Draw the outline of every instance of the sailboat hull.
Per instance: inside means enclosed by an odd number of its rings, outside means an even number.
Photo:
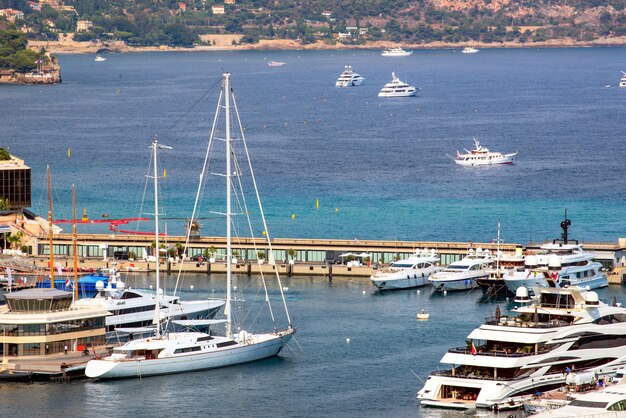
[[[256,361],[277,355],[283,347],[291,338],[293,332],[283,332],[285,333],[257,335],[259,342],[234,345],[228,348],[203,352],[185,353],[169,357],[153,359],[137,359],[118,361],[107,359],[89,361],[85,371],[86,377],[100,379],[115,379],[132,378],[188,372],[225,367]]]

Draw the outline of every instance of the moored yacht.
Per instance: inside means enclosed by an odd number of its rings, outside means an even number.
[[[619,83],[619,87],[626,87],[626,72],[622,71],[622,75]]]
[[[479,50],[475,48],[467,46],[461,52],[465,54],[471,54],[479,52]]]
[[[520,288],[517,295],[519,300],[525,300],[531,303],[513,310],[510,315],[501,315],[497,307],[495,317],[488,318],[485,323],[468,335],[466,346],[449,349],[440,362],[450,368],[431,373],[418,395],[422,405],[463,409],[476,407],[489,408],[504,402],[512,396],[530,394],[562,386],[566,380],[567,372],[600,372],[610,375],[626,365],[626,308],[608,305],[600,301],[596,293],[576,287],[564,288],[536,288],[536,296],[531,300],[525,288]]]
[[[395,72],[392,72],[392,80],[384,86],[381,90],[378,95],[380,97],[410,97],[415,96],[417,91],[416,87],[410,85],[402,81],[396,76]]]
[[[96,285],[97,291],[93,297],[79,300],[73,304],[77,307],[99,307],[113,314],[106,318],[106,324],[107,338],[118,338],[116,331],[124,332],[132,328],[136,330],[146,327],[151,328],[155,317],[155,308],[157,303],[156,292],[150,292],[142,290],[126,288],[124,283],[120,281],[110,283],[106,286],[101,282]],[[159,291],[159,307],[160,311],[159,316],[162,321],[175,320],[213,319],[221,307],[226,303],[222,300],[205,300],[183,301],[177,296],[166,295]],[[143,333],[152,333],[154,329],[148,329]]]
[[[352,67],[350,65],[346,65],[344,71],[340,75],[336,83],[336,87],[348,87],[357,86],[363,84],[364,78],[357,73],[353,71]]]
[[[501,294],[505,294],[509,292],[509,290],[504,279],[509,272],[523,267],[525,259],[522,253],[521,247],[516,249],[516,253],[505,253],[498,251],[495,257],[495,261],[490,267],[486,269],[487,277],[479,279],[477,279],[477,283],[480,287],[484,294],[488,295]]]
[[[430,276],[429,281],[435,290],[441,292],[446,291],[465,290],[472,289],[478,286],[477,280],[482,279],[487,277],[487,269],[494,261],[488,250],[483,250],[479,248],[475,250],[470,249],[467,256],[460,260],[450,264],[441,271]]]
[[[517,152],[513,153],[505,154],[498,152],[492,152],[487,148],[481,145],[475,137],[474,140],[475,148],[471,150],[465,149],[465,153],[461,154],[457,149],[457,154],[454,162],[459,165],[468,166],[490,165],[499,164],[512,164],[514,158],[517,154]]]
[[[577,240],[568,239],[568,229],[571,224],[570,219],[565,219],[560,223],[563,230],[562,238],[541,246],[541,250],[535,254],[529,254],[525,257],[524,268],[509,271],[505,276],[504,280],[509,290],[514,293],[518,287],[523,286],[531,291],[535,286],[544,287],[554,287],[581,286],[592,290],[608,286],[608,278],[602,270],[602,263],[593,261],[595,254],[585,251],[582,246]]]
[[[413,51],[407,51],[403,50],[400,46],[395,48],[385,49],[381,54],[382,56],[387,57],[401,57],[408,56],[412,55]]]
[[[428,285],[428,279],[431,274],[443,270],[438,264],[440,260],[434,250],[430,251],[426,250],[416,250],[415,254],[405,259],[392,262],[387,268],[376,271],[370,278],[371,282],[380,290],[404,289]]]
[[[581,417],[603,417],[607,418],[614,417],[622,417],[626,415],[626,385],[622,384],[618,384],[596,392],[580,394],[574,399],[566,405],[559,408],[553,408],[532,416],[536,418],[549,418],[556,417],[560,418]]]

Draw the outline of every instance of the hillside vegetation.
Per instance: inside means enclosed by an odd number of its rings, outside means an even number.
[[[244,33],[243,42],[254,43],[261,39],[293,39],[305,44],[320,40],[330,43],[360,44],[380,40],[411,44],[423,44],[433,42],[466,43],[471,42],[491,43],[510,42],[528,43],[557,39],[570,39],[581,41],[626,36],[626,0],[398,0],[227,0],[229,4],[207,0],[173,1],[137,0],[66,0],[61,6],[53,2],[41,5],[41,11],[33,10],[25,0],[0,0],[0,8],[8,7],[23,11],[23,20],[14,22],[31,28],[28,37],[42,39],[56,39],[60,33],[76,32],[78,20],[89,20],[93,25],[86,30],[76,33],[74,39],[80,41],[120,39],[131,45],[166,45],[191,46],[200,42],[199,35],[217,33]]]

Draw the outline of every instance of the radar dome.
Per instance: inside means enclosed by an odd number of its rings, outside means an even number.
[[[561,263],[560,258],[555,254],[553,254],[549,256],[548,261],[548,268],[551,270],[560,270],[561,268]]]
[[[104,288],[104,282],[100,280],[98,280],[95,285],[95,286],[98,291],[102,291]]]
[[[599,298],[597,293],[590,291],[592,292],[587,292],[585,296],[586,305],[595,306],[599,305]]]
[[[526,257],[525,261],[525,265],[529,267],[537,267],[538,263],[537,258],[535,255],[530,255]]]
[[[516,292],[516,296],[514,302],[522,303],[523,302],[530,302],[529,294],[528,290],[525,286],[521,286],[517,288]]]
[[[116,283],[116,289],[119,290],[123,290],[125,287],[125,283],[123,281],[119,281],[119,279]]]

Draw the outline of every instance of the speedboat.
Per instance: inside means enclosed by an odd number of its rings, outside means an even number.
[[[397,48],[392,48],[384,50],[381,54],[382,56],[387,57],[401,57],[408,56],[412,55],[413,51],[406,51],[404,50],[400,47],[395,47]]]
[[[622,70],[622,76],[619,83],[619,87],[626,87],[626,72],[623,72]]]
[[[405,259],[392,262],[389,267],[378,271],[370,277],[371,282],[380,290],[404,289],[418,287],[428,285],[428,279],[431,274],[443,270],[437,265],[440,259],[437,255],[434,250],[430,251],[426,250],[416,250],[415,254]]]
[[[353,71],[351,65],[346,65],[344,70],[341,74],[336,82],[336,87],[346,87],[357,86],[363,84],[364,78],[357,73]]]
[[[457,149],[457,154],[454,162],[459,165],[466,166],[494,165],[495,164],[512,164],[514,158],[517,154],[517,152],[508,154],[503,154],[499,152],[492,152],[487,148],[481,145],[479,141],[475,138],[473,138],[475,147],[472,151],[465,149],[465,154],[461,154]]]
[[[447,291],[468,290],[478,287],[477,281],[488,276],[486,269],[495,261],[489,252],[490,251],[479,248],[475,250],[470,249],[467,256],[460,260],[450,264],[441,271],[430,276],[429,281],[435,290],[440,292]]]
[[[126,288],[124,283],[118,280],[105,285],[102,281],[96,284],[97,292],[93,297],[81,299],[73,304],[78,307],[99,307],[104,308],[113,314],[106,318],[106,324],[107,338],[119,338],[120,334],[137,333],[154,333],[153,323],[155,316],[155,309],[157,302],[156,292]],[[159,291],[158,302],[160,306],[159,316],[162,321],[202,319],[212,319],[226,302],[222,300],[209,299],[205,300],[181,301],[180,297],[166,295]]]
[[[408,97],[415,96],[417,91],[416,87],[408,85],[408,84],[398,79],[395,73],[396,72],[392,72],[392,78],[391,82],[387,83],[379,92],[378,97]]]
[[[479,52],[479,50],[475,48],[471,47],[465,47],[461,52],[465,54],[471,54]]]
[[[287,64],[284,62],[273,61],[269,61],[267,64],[268,66],[273,67],[281,67]]]
[[[468,335],[465,346],[449,349],[440,362],[448,367],[431,373],[417,396],[423,406],[429,406],[464,409],[489,408],[504,403],[513,396],[520,396],[557,388],[566,384],[567,370],[613,374],[626,364],[626,308],[607,305],[599,300],[597,293],[577,287],[563,288],[537,288],[534,299],[529,298],[529,292],[524,288],[518,289],[516,301],[526,301],[523,306],[514,309],[508,314],[502,315],[497,307],[495,314]]]
[[[581,286],[591,290],[608,286],[608,279],[605,273],[601,270],[603,266],[598,262],[593,261],[595,254],[585,251],[582,245],[576,240],[568,239],[568,229],[571,224],[570,219],[565,219],[560,223],[563,230],[562,238],[554,240],[550,243],[542,245],[537,253],[527,254],[524,263],[524,268],[509,271],[504,277],[504,281],[509,290],[514,293],[518,287],[523,286],[530,290],[537,286],[542,287],[556,287]]]
[[[106,58],[99,55],[97,55],[94,60],[94,61],[99,62],[107,61],[106,60]]]

